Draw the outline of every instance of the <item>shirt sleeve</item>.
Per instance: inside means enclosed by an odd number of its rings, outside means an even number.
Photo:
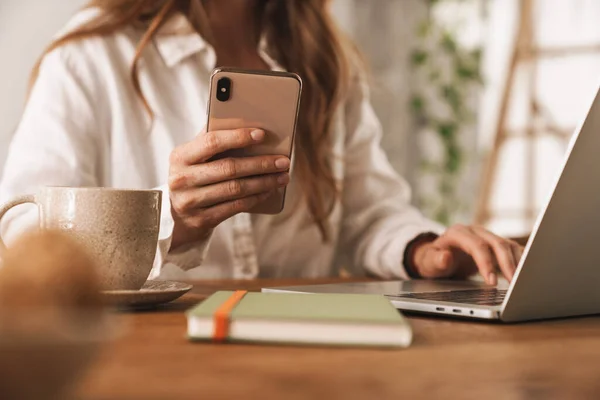
[[[29,98],[21,120],[10,144],[3,177],[0,183],[0,204],[4,204],[13,198],[25,194],[34,194],[43,186],[95,187],[101,185],[101,150],[102,121],[107,120],[97,115],[103,112],[100,84],[90,68],[79,68],[66,50],[62,48],[47,55],[41,65],[40,72]],[[205,255],[209,240],[183,247],[171,252],[170,248],[174,222],[171,213],[168,189],[167,185],[157,188],[163,192],[163,207],[161,211],[161,224],[157,252],[151,277],[157,277],[165,264],[172,264],[184,270],[199,266]],[[39,225],[37,207],[24,204],[15,208],[0,221],[0,232],[9,244],[22,233]]]
[[[170,198],[168,185],[164,185],[156,189],[162,190],[163,196],[161,215],[161,222],[157,252],[153,269],[150,275],[150,279],[166,279],[172,276],[176,278],[180,278],[181,273],[200,266],[205,258],[212,237],[212,233],[205,239],[182,246],[174,250],[171,250],[172,238],[174,226],[174,220],[172,216]]]
[[[92,93],[93,88],[83,83],[87,78],[72,65],[67,54],[62,49],[54,51],[46,56],[41,66],[38,78],[31,92],[21,120],[10,144],[2,181],[0,183],[0,203],[5,203],[16,196],[36,193],[41,186],[98,186],[99,149],[96,115]],[[5,239],[9,242],[24,231],[39,226],[37,207],[25,205],[14,208],[0,223],[0,231]]]
[[[365,268],[371,273],[386,279],[409,279],[403,260],[407,244],[421,234],[428,232],[440,234],[444,232],[444,227],[426,218],[410,204],[412,191],[406,181],[397,174],[389,162],[380,144],[382,134],[380,124],[369,101],[366,84],[356,84],[345,107],[345,120],[347,131],[345,151],[345,175],[343,184],[342,201],[344,213],[341,240],[345,248],[352,249],[352,260],[355,265]]]

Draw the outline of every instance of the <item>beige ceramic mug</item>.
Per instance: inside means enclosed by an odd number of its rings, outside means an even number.
[[[162,201],[162,192],[155,190],[128,190],[100,188],[44,187],[35,195],[28,195],[17,198],[0,208],[0,220],[9,210],[18,205],[32,203],[38,206],[40,218],[40,229],[56,229],[69,232],[96,258],[101,269],[102,285],[107,290],[138,290],[144,285],[151,271],[156,253],[160,223],[160,213]],[[0,251],[6,248],[0,237]]]

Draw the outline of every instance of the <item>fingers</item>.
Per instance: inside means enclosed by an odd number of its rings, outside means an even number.
[[[175,199],[173,206],[178,213],[185,214],[189,214],[194,212],[201,208],[209,207],[234,200],[249,197],[267,192],[271,192],[279,188],[285,187],[289,183],[290,178],[288,173],[282,173],[263,176],[225,181],[213,185],[187,190]]]
[[[516,266],[518,267],[524,252],[524,247],[519,244],[515,242],[511,241],[511,248],[513,256],[514,257]]]
[[[237,129],[235,130],[211,131],[199,135],[192,141],[176,148],[171,154],[171,165],[191,165],[204,162],[219,154],[229,150],[243,148],[260,143],[265,139],[265,131],[258,129]]]
[[[514,276],[517,266],[518,260],[520,257],[516,258],[513,252],[513,243],[494,234],[480,227],[472,227],[471,230],[477,235],[486,240],[493,250],[496,258],[498,261],[498,266],[508,281],[511,281]]]
[[[524,247],[517,243],[511,241],[514,256],[515,256],[516,262],[518,265],[524,253]]]
[[[436,247],[433,243],[423,245],[424,247],[422,252],[416,262],[419,266],[419,272],[422,277],[427,278],[443,278],[452,276],[455,270],[453,254],[449,249],[443,249]]]
[[[282,156],[262,156],[260,157],[234,158],[223,159],[209,163],[187,166],[171,172],[169,179],[169,186],[171,190],[178,190],[209,185],[225,181],[242,178],[261,175],[267,175],[290,170],[290,159]]]
[[[250,211],[252,209],[256,206],[269,198],[274,192],[267,192],[222,203],[207,209],[197,217],[201,220],[201,225],[207,225],[211,227],[215,227],[224,221],[238,214]]]
[[[495,272],[495,268],[494,264],[495,258],[490,245],[485,239],[479,236],[465,226],[458,225],[451,228],[441,237],[436,241],[436,245],[441,248],[449,248],[454,247],[460,249],[470,255],[476,263],[478,269],[488,284],[493,285],[497,285],[497,278]]]

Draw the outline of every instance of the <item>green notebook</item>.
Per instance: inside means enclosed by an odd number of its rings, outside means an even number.
[[[409,324],[384,296],[356,294],[309,294],[277,293],[246,293],[230,312],[225,336],[227,341],[239,342],[334,345],[339,346],[361,346],[408,347],[412,340],[412,331]],[[214,314],[229,299],[233,296],[235,292],[218,292],[187,312],[188,326],[188,335],[191,340],[213,340],[217,327]]]

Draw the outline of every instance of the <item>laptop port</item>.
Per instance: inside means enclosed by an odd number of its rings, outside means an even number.
[[[460,313],[463,312],[459,309],[453,309],[452,311],[455,313]]]
[[[445,308],[441,307],[436,307],[436,311],[443,311],[441,312],[445,311]]]

